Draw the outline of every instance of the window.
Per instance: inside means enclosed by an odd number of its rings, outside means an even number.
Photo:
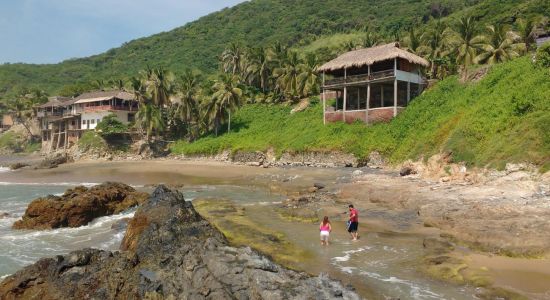
[[[97,123],[101,122],[100,121],[100,119],[97,119]]]
[[[91,119],[91,123],[90,121],[91,124],[95,124],[95,119]]]
[[[86,124],[86,120],[82,120],[82,125],[85,125]]]
[[[130,123],[135,121],[135,115],[133,114],[128,114],[128,122],[130,122]]]

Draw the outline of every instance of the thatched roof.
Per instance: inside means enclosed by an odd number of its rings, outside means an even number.
[[[347,52],[319,67],[317,71],[324,72],[328,72],[343,69],[345,68],[360,67],[373,64],[377,62],[388,60],[396,58],[400,58],[409,61],[410,63],[420,65],[425,67],[429,67],[429,62],[423,58],[400,48],[399,43],[395,42],[393,43]]]
[[[70,98],[66,97],[57,96],[53,96],[48,98],[48,102],[38,106],[38,108],[46,108],[63,106],[65,102],[71,100]]]
[[[135,100],[134,94],[123,91],[117,90],[113,90],[111,91],[99,91],[84,93],[77,97],[75,103],[81,103],[97,101],[108,100],[115,98],[124,100],[128,101]]]

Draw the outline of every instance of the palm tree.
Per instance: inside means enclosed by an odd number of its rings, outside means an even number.
[[[289,51],[287,55],[288,59],[287,58],[286,64],[279,68],[274,71],[274,75],[277,79],[277,85],[278,89],[282,91],[293,101],[297,99],[299,95],[299,82],[298,78],[301,72],[301,61],[299,57],[297,52],[293,51]]]
[[[368,48],[376,46],[380,42],[380,38],[375,34],[370,31],[367,30],[365,35],[363,39],[362,40],[362,45],[364,48]]]
[[[441,65],[448,53],[446,46],[449,34],[447,27],[440,19],[433,21],[433,25],[430,26],[422,36],[422,45],[416,50],[421,54],[425,56],[430,63],[430,69],[429,73],[431,78],[439,78]]]
[[[30,138],[33,139],[34,137],[26,121],[31,118],[33,113],[32,108],[34,104],[33,102],[30,94],[23,94],[14,99],[8,100],[7,105],[8,110],[11,114],[15,121],[23,125],[27,132]]]
[[[407,36],[406,36],[404,41],[407,49],[414,53],[417,53],[422,43],[423,35],[416,32],[415,33],[414,27],[411,27],[408,32]]]
[[[134,97],[138,102],[143,103],[147,101],[147,90],[143,80],[141,78],[135,77],[131,77],[128,83],[130,90],[134,95]]]
[[[109,83],[113,89],[118,90],[125,90],[125,84],[124,80],[120,79],[112,79],[108,81],[110,82]]]
[[[164,129],[164,122],[160,108],[156,106],[151,103],[142,103],[136,115],[137,124],[140,128],[145,129],[147,142],[151,142],[151,137],[154,132],[160,131]]]
[[[150,96],[153,103],[159,107],[162,108],[171,102],[171,97],[174,93],[174,79],[173,74],[163,68],[159,68],[157,69],[153,69],[152,72],[149,72],[149,77],[147,81],[147,91]]]
[[[181,120],[183,120],[188,128],[190,127],[191,120],[197,109],[197,104],[198,100],[197,97],[199,86],[200,81],[199,76],[190,70],[186,70],[180,78],[180,82],[179,91],[181,98],[179,103],[176,108],[176,113]]]
[[[239,80],[236,76],[227,74],[222,74],[216,82],[214,83],[213,88],[214,92],[212,96],[214,107],[218,112],[213,114],[214,116],[218,116],[218,122],[215,124],[219,125],[220,120],[219,115],[223,115],[226,111],[228,114],[228,132],[231,128],[231,112],[237,109],[241,104],[243,92],[241,88],[238,87]],[[216,136],[217,134],[217,128],[216,130]]]
[[[108,84],[108,83],[101,79],[96,79],[98,80],[94,80],[91,84],[93,88],[98,90],[103,91],[105,90]]]
[[[301,69],[302,73],[300,74],[298,79],[299,83],[299,92],[303,97],[307,97],[308,95],[317,94],[319,93],[319,88],[320,80],[319,75],[316,70],[319,65],[319,61],[317,56],[313,53],[307,53],[304,61],[301,65]]]
[[[341,44],[340,48],[341,50],[341,52],[347,52],[351,51],[356,50],[358,46],[357,43],[352,40],[350,40]]]
[[[451,42],[454,46],[457,64],[459,64],[464,72],[465,76],[467,76],[467,67],[473,64],[478,50],[483,46],[483,37],[479,35],[479,29],[478,25],[472,17],[467,17],[463,16],[459,21],[455,29],[454,30]]]
[[[240,45],[236,43],[230,43],[229,47],[224,50],[221,56],[222,67],[224,72],[233,74],[234,75],[238,74],[240,75],[242,71],[242,65],[243,61],[244,53]]]
[[[488,35],[484,38],[485,43],[482,47],[482,51],[475,59],[476,63],[484,63],[493,64],[507,61],[513,58],[518,57],[525,46],[524,44],[514,43],[514,40],[511,34],[503,24],[501,24],[494,26],[488,26]]]
[[[249,54],[249,63],[247,70],[247,75],[249,83],[257,82],[259,84],[259,88],[265,93],[269,87],[269,83],[270,75],[272,71],[273,64],[272,57],[270,50],[263,47],[252,48]]]
[[[525,44],[526,50],[530,50],[532,46],[535,42],[536,36],[542,32],[543,24],[541,24],[545,21],[538,20],[532,18],[527,20],[523,19],[517,19],[516,24],[518,38],[521,42]]]

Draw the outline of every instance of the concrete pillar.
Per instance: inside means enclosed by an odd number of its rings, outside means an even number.
[[[369,115],[370,103],[371,85],[369,81],[367,88],[367,98],[366,115],[366,122],[368,125],[369,121]],[[369,68],[370,70],[370,67]]]
[[[393,112],[394,118],[397,114],[397,108],[398,90],[398,82],[396,78],[394,80],[394,114]]]
[[[344,86],[344,90],[343,105],[343,121],[346,122],[346,113],[347,97],[347,88],[348,87]]]
[[[325,126],[326,122],[326,99],[324,85],[325,87],[325,72],[323,72],[322,75],[322,80],[323,84],[322,93],[323,111],[323,123]]]
[[[407,105],[409,104],[410,98],[411,94],[410,96],[410,82],[407,82]]]
[[[398,90],[398,86],[396,74],[397,66],[397,60],[398,59],[394,58],[394,114],[393,112],[394,118],[397,114],[397,106]]]

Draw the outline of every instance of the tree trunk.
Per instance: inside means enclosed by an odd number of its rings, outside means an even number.
[[[20,117],[18,117],[17,120],[20,124],[22,124],[28,133],[29,134],[29,138],[32,140],[33,140],[33,136],[34,137],[30,129],[24,120]]]
[[[228,122],[228,133],[230,132],[231,128],[231,113],[229,109],[228,112],[228,117],[229,115]]]

